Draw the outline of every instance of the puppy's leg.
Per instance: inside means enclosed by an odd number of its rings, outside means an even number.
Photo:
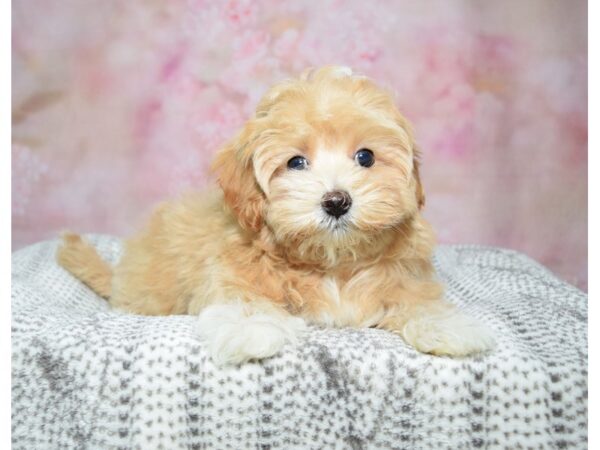
[[[291,315],[286,311],[266,301],[255,301],[247,302],[239,300],[207,305],[200,313],[198,326],[200,335],[207,344],[209,352],[214,362],[219,365],[238,364],[251,360],[261,359],[270,357],[279,352],[286,343],[295,344],[299,335],[306,327],[305,322],[300,318]]]
[[[441,300],[432,300],[408,304],[399,304],[391,308],[378,327],[392,331],[401,335],[405,341],[419,351],[436,355],[463,356],[486,351],[494,348],[495,344],[491,330],[477,320],[464,314],[451,304]]]

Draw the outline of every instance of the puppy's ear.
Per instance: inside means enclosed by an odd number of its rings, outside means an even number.
[[[393,105],[393,101],[390,100],[391,107],[394,115],[395,115],[395,123],[405,132],[406,145],[412,147],[413,151],[413,164],[412,177],[416,185],[415,188],[415,193],[417,204],[419,209],[422,209],[425,203],[425,196],[422,184],[419,170],[421,153],[417,145],[414,144],[414,139],[412,131],[412,127],[406,118],[400,114],[398,110]]]
[[[413,177],[416,183],[416,196],[417,202],[419,209],[422,209],[425,203],[425,195],[420,176],[419,168],[420,164],[420,150],[416,147],[414,148],[413,165]]]
[[[259,231],[263,224],[263,212],[265,204],[265,197],[256,181],[253,168],[251,147],[253,139],[252,126],[248,123],[241,133],[218,152],[212,166],[212,170],[217,174],[218,182],[224,193],[224,200],[239,222],[244,229],[254,231]]]

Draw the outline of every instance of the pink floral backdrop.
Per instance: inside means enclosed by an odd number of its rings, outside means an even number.
[[[441,243],[475,243],[513,248],[534,257],[565,279],[585,289],[587,285],[587,15],[586,1],[539,0],[490,2],[473,1],[319,1],[97,0],[13,0],[12,46],[13,50],[12,221],[13,249],[54,236],[62,229],[125,235],[138,228],[154,203],[188,189],[205,187],[210,181],[206,170],[216,149],[242,124],[268,86],[307,67],[333,63],[344,64],[375,79],[396,93],[398,106],[412,120],[423,154],[423,177],[427,194],[426,215],[436,228]]]

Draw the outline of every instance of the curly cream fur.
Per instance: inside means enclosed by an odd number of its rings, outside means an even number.
[[[419,212],[424,203],[416,148],[408,122],[396,109],[390,96],[369,80],[337,67],[325,67],[272,87],[239,134],[218,153],[213,166],[221,189],[201,194],[192,194],[160,206],[142,232],[126,242],[122,261],[112,270],[91,254],[91,248],[70,234],[59,251],[58,262],[120,309],[141,315],[201,314],[202,335],[210,341],[215,360],[235,363],[276,353],[301,327],[289,325],[292,314],[308,322],[334,326],[377,326],[398,333],[419,350],[436,354],[463,355],[492,348],[493,342],[490,332],[443,300],[443,288],[435,279],[431,260],[434,241],[432,231]],[[347,190],[354,200],[349,213],[336,221],[319,208],[322,195],[333,189]],[[357,165],[352,156],[359,148],[372,148],[376,162],[370,169]],[[310,160],[309,170],[296,171],[285,168],[288,160],[299,154]]]

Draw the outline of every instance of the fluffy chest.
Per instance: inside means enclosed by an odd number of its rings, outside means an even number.
[[[285,308],[293,314],[300,316],[312,323],[340,327],[346,326],[365,327],[376,325],[384,315],[383,303],[377,289],[372,288],[378,284],[372,279],[372,269],[365,270],[353,275],[349,273],[325,274],[307,269],[295,268],[262,257],[242,265],[239,259],[231,260],[234,270],[231,277],[226,280],[227,285],[243,291],[236,295],[244,295],[249,298],[267,299]]]
[[[307,303],[301,315],[310,322],[327,326],[344,327],[344,326],[367,327],[376,325],[384,315],[384,309],[382,303],[374,296],[365,291],[355,290],[361,288],[351,279],[345,282],[333,276],[323,276],[321,280],[318,299],[313,303]]]

